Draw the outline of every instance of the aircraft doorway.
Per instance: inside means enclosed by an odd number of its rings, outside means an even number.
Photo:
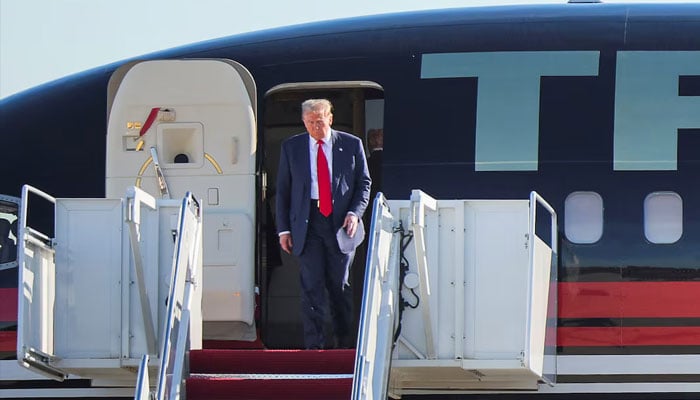
[[[281,144],[287,138],[306,131],[301,119],[301,102],[311,98],[327,98],[333,105],[333,129],[351,133],[361,138],[365,146],[365,152],[369,154],[368,132],[372,131],[373,137],[383,129],[384,92],[378,84],[370,82],[324,82],[318,83],[286,84],[275,87],[268,92],[264,101],[261,142],[263,150],[261,154],[262,188],[260,200],[260,238],[259,245],[261,305],[262,340],[268,348],[303,348],[303,338],[300,311],[299,264],[297,258],[281,251],[275,225],[275,200],[277,174]],[[353,289],[355,322],[359,319],[366,252],[366,242],[357,249],[351,272],[351,285]],[[364,218],[367,230],[370,212],[369,207]],[[378,175],[380,171],[370,170],[370,174]]]

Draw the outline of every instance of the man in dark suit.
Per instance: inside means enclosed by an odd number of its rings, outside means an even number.
[[[288,138],[282,145],[277,184],[277,223],[280,245],[283,250],[299,257],[301,264],[300,272],[302,317],[305,347],[309,349],[322,349],[327,345],[324,333],[325,310],[329,299],[336,347],[352,347],[352,294],[348,281],[350,269],[356,247],[362,241],[364,230],[361,218],[368,204],[371,181],[361,140],[350,134],[331,129],[333,119],[331,102],[324,99],[309,99],[302,104],[302,119],[308,132]]]

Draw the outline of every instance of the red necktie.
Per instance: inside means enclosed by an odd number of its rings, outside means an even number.
[[[317,158],[317,175],[319,194],[319,207],[321,214],[327,217],[332,213],[332,200],[330,184],[330,175],[328,167],[328,163],[322,148],[323,140],[317,140],[318,147]]]

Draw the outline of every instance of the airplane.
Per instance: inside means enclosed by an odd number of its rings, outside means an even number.
[[[273,350],[301,348],[296,261],[279,251],[274,223],[275,178],[281,141],[304,130],[299,105],[307,98],[329,98],[334,105],[334,128],[354,133],[366,142],[369,129],[383,129],[382,193],[393,212],[416,188],[440,200],[509,201],[527,199],[534,190],[560,218],[551,236],[538,224],[545,242],[552,243],[554,288],[549,303],[557,312],[544,318],[555,327],[546,345],[557,367],[549,378],[541,377],[535,389],[503,384],[460,388],[424,386],[394,393],[403,398],[565,398],[686,399],[700,395],[700,273],[698,213],[692,206],[700,197],[694,178],[700,171],[700,113],[700,4],[608,4],[572,0],[565,4],[479,7],[389,14],[320,22],[242,34],[166,50],[96,68],[0,100],[0,118],[6,171],[0,180],[0,220],[18,221],[23,184],[29,184],[57,198],[120,198],[132,184],[158,198],[163,194],[157,178],[158,158],[174,199],[192,190],[205,201],[205,236],[219,233],[232,247],[223,246],[204,274],[204,345],[246,338]],[[23,379],[58,390],[63,384],[31,380],[16,369],[19,278],[18,257],[0,258],[0,386],[13,391],[27,386]],[[167,99],[177,91],[190,93],[198,104],[245,104],[230,121],[213,129],[190,118],[188,106]],[[55,234],[51,207],[38,208],[32,224],[51,237]],[[506,232],[495,232],[488,244],[488,254],[510,254]],[[357,251],[352,280],[363,286],[367,248]],[[505,265],[491,285],[497,291],[513,282]],[[234,81],[209,79],[223,66],[236,73]],[[220,316],[237,307],[241,314],[230,320]],[[355,290],[357,313],[363,305],[362,291]],[[10,236],[18,246],[21,236],[15,231]],[[240,92],[228,99],[229,88]]]

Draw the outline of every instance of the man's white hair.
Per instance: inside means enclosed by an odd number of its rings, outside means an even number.
[[[301,110],[302,108],[302,116],[310,112],[320,113],[327,116],[331,114],[332,110],[332,105],[330,101],[326,99],[308,99],[302,103]]]

